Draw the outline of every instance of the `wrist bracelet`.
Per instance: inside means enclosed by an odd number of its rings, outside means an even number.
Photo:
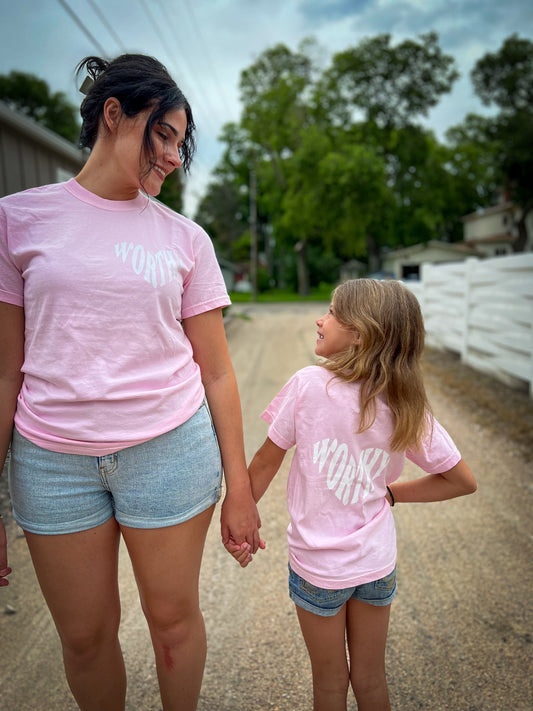
[[[391,506],[392,508],[395,504],[395,500],[392,492],[389,486],[386,486],[386,488],[391,498]]]

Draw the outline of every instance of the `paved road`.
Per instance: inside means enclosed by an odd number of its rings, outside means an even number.
[[[392,704],[394,710],[529,711],[533,708],[532,667],[532,637],[533,541],[531,519],[532,468],[505,437],[476,426],[469,412],[448,396],[432,377],[427,386],[437,416],[449,430],[477,476],[480,488],[474,496],[440,504],[396,506],[395,510],[399,547],[399,591],[392,610],[388,652],[388,673]],[[260,504],[267,547],[246,570],[241,570],[219,544],[218,514],[209,532],[201,579],[201,600],[207,627],[209,650],[199,711],[309,711],[311,707],[310,673],[294,610],[287,594],[285,531],[287,519],[284,497],[287,468],[285,464]],[[14,614],[0,614],[0,704],[5,711],[75,711],[64,681],[59,647],[49,616],[42,603],[23,540],[11,523],[12,584],[0,592],[0,612],[13,607]],[[312,362],[317,304],[300,305],[250,305],[233,308],[244,316],[234,317],[228,327],[228,337],[238,378],[244,413],[248,457],[266,436],[266,426],[257,416],[294,370]],[[128,711],[156,711],[160,709],[150,645],[126,555],[121,556],[123,623],[121,634],[129,677]],[[407,466],[404,477],[416,476],[416,468]]]

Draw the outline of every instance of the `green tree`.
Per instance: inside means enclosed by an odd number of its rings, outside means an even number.
[[[52,93],[47,83],[43,80],[33,75],[12,70],[8,75],[0,75],[0,99],[6,103],[12,108],[18,110],[71,142],[75,143],[79,140],[80,127],[77,120],[77,109],[69,103],[62,92]]]
[[[183,205],[183,185],[182,174],[180,171],[174,170],[171,174],[167,176],[158,195],[158,199],[169,207],[177,212],[181,212]]]
[[[401,127],[413,124],[417,117],[427,115],[428,111],[437,104],[443,94],[450,91],[454,82],[459,76],[452,57],[443,53],[438,44],[438,36],[434,31],[420,36],[420,41],[409,39],[395,46],[391,46],[391,35],[383,34],[365,39],[356,46],[334,55],[331,68],[327,70],[318,85],[315,99],[318,112],[341,125],[348,126],[359,116],[383,128]]]
[[[492,121],[487,121],[487,142],[497,146],[498,152],[497,158],[502,184],[511,199],[521,207],[521,214],[517,223],[518,237],[512,247],[517,251],[523,251],[527,239],[526,218],[533,208],[533,41],[519,38],[516,34],[507,38],[497,52],[487,54],[476,63],[471,75],[475,91],[487,106],[496,105],[500,111]]]

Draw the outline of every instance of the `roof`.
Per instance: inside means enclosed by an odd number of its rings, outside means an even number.
[[[483,217],[501,212],[511,212],[518,207],[512,202],[507,201],[496,205],[481,208],[460,218],[464,222],[475,220]]]
[[[0,124],[6,125],[17,132],[46,147],[51,149],[69,159],[77,162],[81,165],[86,161],[86,153],[69,141],[60,136],[49,129],[41,125],[21,112],[11,108],[4,102],[0,100]]]
[[[431,240],[425,243],[420,243],[406,247],[390,251],[384,254],[385,259],[393,256],[396,257],[408,257],[430,248],[435,248],[452,253],[469,253],[477,257],[477,251],[464,242],[455,243],[451,243],[435,240]]]
[[[482,244],[493,243],[512,243],[516,238],[513,234],[509,233],[504,233],[506,234],[492,235],[484,237],[476,237],[467,239],[465,242],[470,245]]]

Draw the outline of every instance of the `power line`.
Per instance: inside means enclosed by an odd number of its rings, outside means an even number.
[[[207,123],[209,123],[212,132],[216,134],[218,129],[212,122],[211,116],[219,113],[210,104],[208,99],[204,94],[200,87],[201,85],[195,80],[196,91],[185,92],[191,95],[194,93],[195,98],[203,111]],[[172,50],[164,43],[167,53],[174,63],[176,67],[182,65],[187,68],[187,74],[194,78],[194,72],[182,56],[180,61],[177,60]],[[159,7],[165,19],[166,25],[172,29],[175,36],[179,36],[180,33],[177,31],[172,18],[167,12],[159,0]],[[152,24],[154,24],[159,37],[163,40],[159,29],[154,17],[150,12]],[[145,0],[139,0],[148,16]],[[185,74],[182,71],[181,75]],[[181,84],[181,78],[179,83]]]
[[[106,53],[104,49],[83,23],[78,16],[70,7],[65,0],[58,0],[61,5],[90,41],[94,44],[101,56],[105,56]]]
[[[123,53],[126,52],[124,45],[116,32],[105,16],[97,5],[95,0],[86,0],[90,5],[99,18],[102,23],[106,28]]]
[[[228,105],[226,101],[226,97],[221,88],[221,84],[218,79],[214,65],[211,59],[207,45],[204,39],[189,0],[185,0],[185,5],[191,18],[193,27],[203,47],[203,53],[209,70],[213,76],[214,82],[227,114],[231,113]]]

